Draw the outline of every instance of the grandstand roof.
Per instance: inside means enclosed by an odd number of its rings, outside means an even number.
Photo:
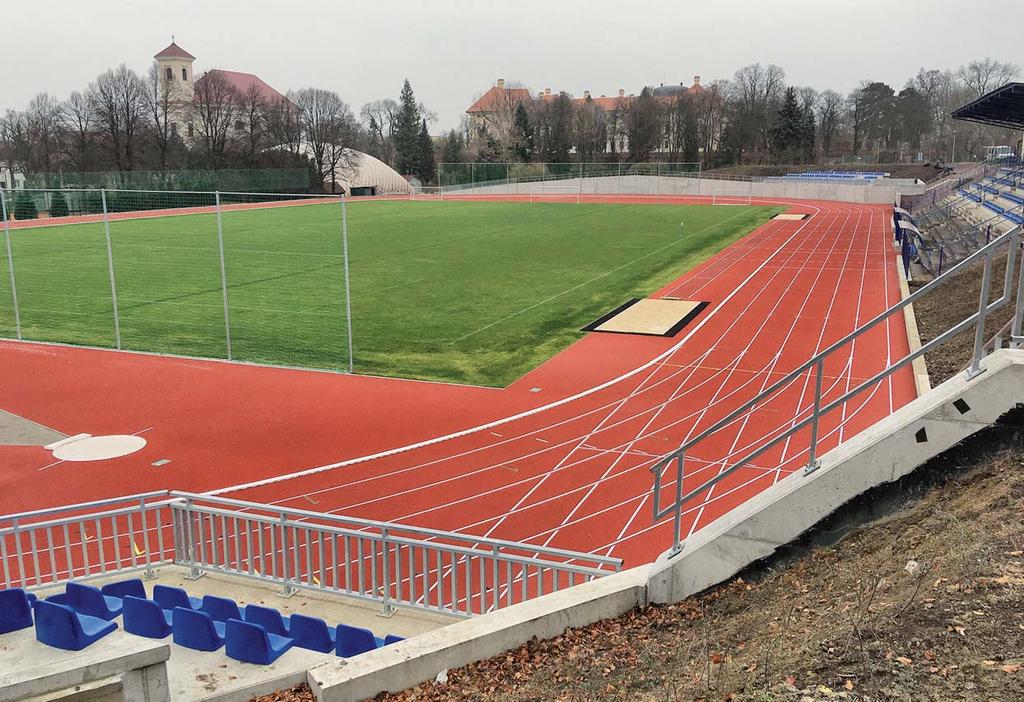
[[[959,120],[969,121],[1017,129],[1024,130],[1024,83],[1014,82],[1005,85],[984,95],[973,102],[954,111],[952,117]]]

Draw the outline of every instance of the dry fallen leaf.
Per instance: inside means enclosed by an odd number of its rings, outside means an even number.
[[[1021,668],[1021,664],[1007,664],[1002,666],[1001,670],[1007,673],[1014,674],[1018,672]]]

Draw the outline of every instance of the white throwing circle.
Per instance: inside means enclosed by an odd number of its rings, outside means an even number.
[[[147,443],[144,438],[132,435],[108,435],[104,436],[93,436],[64,443],[54,448],[53,453],[55,458],[65,461],[74,462],[104,460],[129,455],[142,449]]]

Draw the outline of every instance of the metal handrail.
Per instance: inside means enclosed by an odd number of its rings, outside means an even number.
[[[681,519],[683,506],[768,450],[806,427],[811,426],[811,437],[805,474],[813,472],[818,466],[817,448],[819,421],[821,416],[841,406],[851,398],[869,388],[972,326],[976,329],[974,353],[968,375],[972,377],[984,371],[980,363],[985,352],[984,332],[985,319],[993,312],[1007,305],[1013,297],[1013,278],[1022,227],[1016,226],[952,267],[946,272],[807,360],[782,378],[657,461],[650,469],[654,475],[652,509],[654,522],[673,514],[674,536],[669,556],[678,554],[682,550]],[[821,398],[824,361],[835,352],[947,282],[961,270],[982,258],[986,262],[978,311],[895,363],[823,406]],[[696,445],[730,425],[744,414],[775,396],[778,391],[801,377],[813,367],[815,376],[815,394],[810,416],[796,422],[731,465],[728,457],[722,461],[727,467],[684,495],[682,491],[686,453]],[[989,300],[994,252],[1007,246],[1006,274],[1002,294],[996,301]],[[1021,326],[1024,313],[1024,271],[1023,269],[1017,292],[1017,305],[1011,337],[1014,346],[1019,347],[1024,341],[1021,337]],[[666,468],[676,462],[675,494],[668,506],[661,508],[662,477]],[[1024,270],[1024,256],[1020,265]],[[798,416],[807,410],[798,410]]]

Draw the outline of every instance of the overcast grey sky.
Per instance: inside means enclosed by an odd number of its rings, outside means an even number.
[[[99,72],[123,62],[142,73],[175,33],[179,45],[197,56],[196,69],[224,68],[256,73],[278,90],[314,86],[336,90],[356,113],[364,102],[381,97],[396,97],[406,76],[417,94],[440,118],[430,131],[437,133],[454,126],[473,98],[500,77],[519,81],[532,88],[613,94],[621,87],[637,93],[644,84],[689,82],[698,73],[707,83],[753,61],[784,66],[789,84],[850,91],[861,79],[883,80],[898,88],[921,67],[951,68],[978,57],[1023,62],[1024,0],[729,0],[428,0],[302,0],[220,0],[216,2],[149,0],[36,1],[0,0],[6,8],[0,50],[0,108],[23,108],[35,93],[45,90],[63,99],[71,90],[84,88]]]

